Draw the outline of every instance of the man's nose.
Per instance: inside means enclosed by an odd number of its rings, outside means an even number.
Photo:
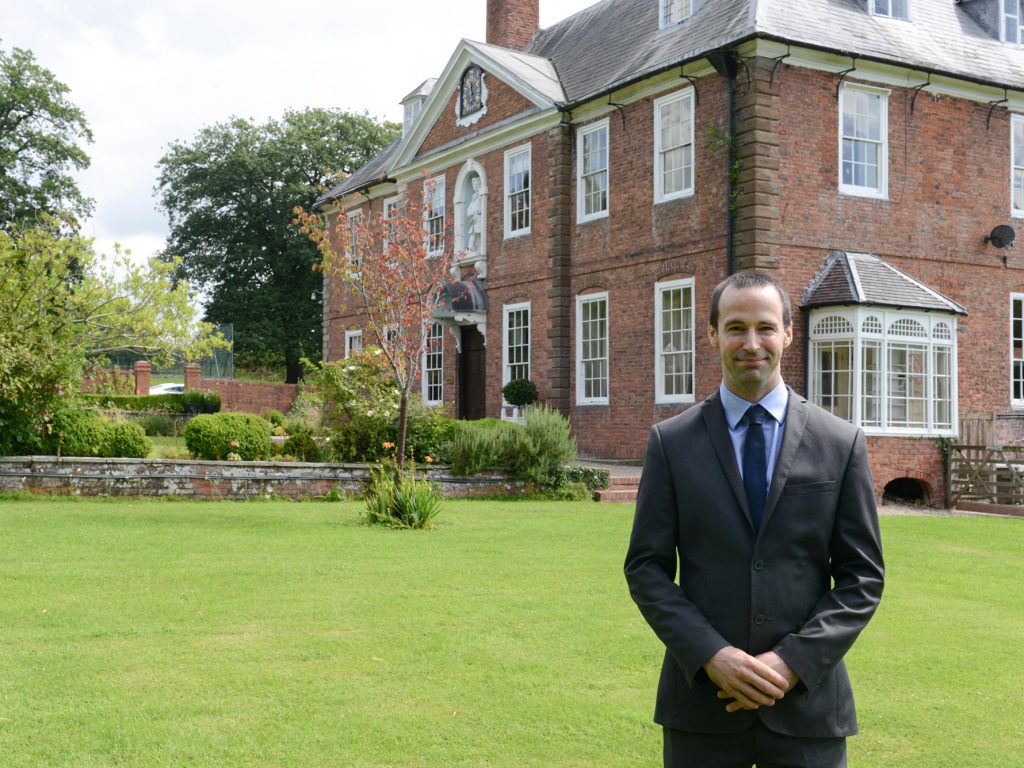
[[[747,330],[743,338],[743,349],[751,351],[757,351],[760,347],[760,339],[756,329],[752,328]]]

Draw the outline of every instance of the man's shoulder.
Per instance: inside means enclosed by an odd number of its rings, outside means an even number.
[[[656,423],[653,427],[664,437],[697,428],[704,429],[704,413],[705,409],[717,407],[721,411],[721,404],[717,392],[706,400],[696,403],[685,410],[668,418]]]

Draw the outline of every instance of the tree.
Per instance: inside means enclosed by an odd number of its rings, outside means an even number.
[[[399,475],[404,465],[409,399],[413,386],[419,379],[424,355],[427,351],[435,314],[448,298],[445,288],[449,281],[455,254],[449,249],[441,249],[440,255],[428,252],[430,238],[425,236],[423,211],[418,207],[406,201],[396,215],[386,219],[381,213],[352,217],[337,216],[333,234],[318,216],[297,208],[293,223],[316,244],[322,256],[321,270],[349,287],[364,311],[369,329],[378,339],[400,397],[396,453]],[[428,179],[424,185],[435,183]]]
[[[396,136],[400,126],[337,110],[311,109],[287,112],[280,121],[271,120],[261,125],[239,118],[203,129],[190,143],[174,143],[159,162],[158,191],[172,229],[165,253],[183,258],[179,273],[201,287],[208,297],[205,317],[213,323],[233,323],[236,355],[249,364],[285,364],[288,383],[297,381],[302,371],[301,358],[320,359],[322,342],[321,279],[312,269],[320,260],[315,246],[290,226],[292,208],[314,199],[331,177],[330,167],[347,174],[359,168]]]
[[[66,99],[69,89],[48,70],[38,65],[30,51],[14,48],[11,53],[0,49],[0,231],[9,232],[14,224],[28,226],[45,214],[60,217],[47,219],[51,224],[62,219],[73,227],[76,218],[86,218],[92,213],[93,201],[82,195],[70,173],[90,166],[89,157],[79,145],[81,141],[92,142],[92,135],[81,110]]]
[[[57,236],[51,222],[44,220],[42,226],[0,234],[0,455],[36,450],[50,415],[61,402],[78,389],[85,360],[124,350],[139,352],[159,362],[181,357],[191,360],[206,356],[224,341],[213,334],[212,326],[195,322],[195,299],[186,283],[174,281],[175,265],[155,259],[142,266],[132,263],[128,252],[118,253],[113,267],[107,267],[94,252],[90,241],[77,236]]]

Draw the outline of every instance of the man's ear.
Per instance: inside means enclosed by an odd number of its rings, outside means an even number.
[[[793,328],[792,324],[785,327],[784,345],[784,349],[789,347],[793,340]]]
[[[714,347],[717,348],[717,330],[714,326],[709,323],[707,327],[707,331],[709,343]]]

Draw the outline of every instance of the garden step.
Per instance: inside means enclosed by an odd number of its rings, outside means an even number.
[[[635,502],[637,497],[637,487],[631,487],[629,488],[613,488],[597,491],[595,495],[597,501],[606,502]]]
[[[635,488],[639,487],[640,479],[640,475],[634,476],[614,476],[610,478],[610,489],[631,488]]]

